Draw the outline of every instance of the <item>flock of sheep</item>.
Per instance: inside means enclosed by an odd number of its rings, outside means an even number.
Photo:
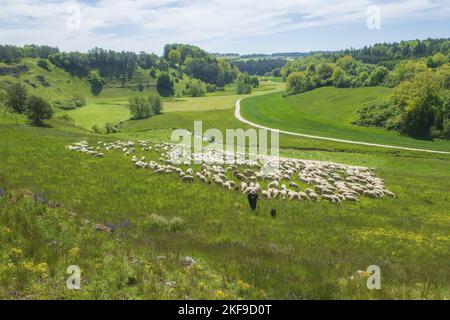
[[[338,204],[344,201],[357,202],[362,195],[372,198],[395,197],[394,193],[387,190],[383,180],[375,175],[373,171],[367,167],[353,166],[320,161],[315,161],[287,158],[259,157],[251,160],[247,159],[241,154],[230,153],[204,149],[199,152],[190,154],[186,151],[186,147],[167,143],[154,144],[148,141],[141,141],[137,143],[130,141],[118,141],[110,143],[99,141],[97,147],[91,147],[86,140],[66,147],[67,149],[98,157],[104,157],[104,151],[120,151],[131,160],[136,168],[150,170],[157,174],[177,175],[181,182],[198,182],[210,185],[215,185],[233,192],[241,192],[245,194],[257,194],[266,199],[277,199],[303,201],[315,201],[326,200],[334,204]],[[137,151],[144,152],[159,152],[159,161],[147,161],[145,156],[137,157]],[[191,167],[191,163],[201,163],[196,171]]]

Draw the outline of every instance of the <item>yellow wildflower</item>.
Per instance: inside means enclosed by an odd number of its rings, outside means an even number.
[[[227,297],[226,293],[225,293],[221,290],[216,290],[215,293],[215,297],[218,299],[225,299]]]
[[[18,248],[12,248],[10,251],[10,258],[13,259],[20,259],[23,255],[23,250]]]
[[[1,226],[0,229],[0,233],[7,235],[12,233],[11,229],[5,226]]]
[[[238,287],[243,290],[249,290],[251,286],[249,286],[251,285],[241,280],[238,280],[237,283]]]
[[[76,257],[78,256],[80,252],[80,248],[79,247],[75,247],[69,250],[69,256],[72,257]]]

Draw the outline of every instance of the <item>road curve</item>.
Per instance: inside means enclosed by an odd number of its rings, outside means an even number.
[[[424,149],[404,147],[399,146],[379,144],[363,142],[351,140],[339,139],[320,136],[310,135],[276,129],[267,127],[254,123],[243,118],[240,113],[240,103],[242,99],[236,100],[235,115],[236,119],[242,122],[254,127],[271,131],[277,131],[281,133],[289,135],[323,140],[330,141],[352,144],[386,148],[404,150],[422,152],[444,154],[450,154],[450,152],[444,151]]]

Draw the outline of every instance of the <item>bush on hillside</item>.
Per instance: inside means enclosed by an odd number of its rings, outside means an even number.
[[[47,71],[51,71],[50,68],[50,66],[47,60],[41,59],[37,62],[37,64],[38,66]]]
[[[27,93],[26,87],[19,83],[16,83],[12,85],[7,89],[6,98],[6,104],[9,108],[15,112],[19,113],[23,113],[26,109]]]
[[[373,101],[366,103],[357,111],[358,119],[352,123],[363,126],[368,126],[385,127],[389,129],[398,129],[398,124],[393,123],[392,119],[399,114],[399,110],[395,104],[388,100],[386,101]]]
[[[150,117],[151,117],[152,113],[151,106],[149,101],[143,97],[133,97],[129,99],[129,105],[131,117],[132,120],[146,119]]]
[[[204,96],[206,92],[206,88],[204,84],[199,80],[193,79],[189,85],[188,94],[193,97],[199,97]]]
[[[236,94],[250,94],[252,92],[252,88],[251,84],[248,84],[241,81],[238,81],[236,87]]]
[[[173,96],[174,94],[174,84],[170,77],[171,76],[167,73],[163,73],[159,75],[157,79],[157,83],[156,87],[158,92],[161,96]]]
[[[163,109],[163,103],[161,97],[158,95],[157,94],[149,96],[148,100],[149,102],[152,114],[157,115],[161,114],[161,113]]]
[[[40,97],[34,96],[30,96],[26,102],[26,113],[28,117],[32,122],[35,125],[39,126],[43,125],[43,120],[51,119],[53,115],[53,109],[47,101]]]

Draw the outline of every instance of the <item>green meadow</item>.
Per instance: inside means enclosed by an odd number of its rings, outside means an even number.
[[[450,194],[450,155],[406,151],[280,135],[280,152],[282,156],[372,167],[398,197],[377,199],[362,198],[358,203],[292,202],[277,200],[260,200],[256,213],[250,211],[245,195],[196,182],[189,185],[181,183],[176,175],[156,175],[150,170],[136,170],[130,159],[121,152],[106,152],[104,159],[66,150],[66,146],[85,139],[95,146],[98,141],[135,140],[170,141],[172,130],[179,128],[193,130],[194,121],[202,121],[204,129],[250,129],[234,117],[235,100],[242,98],[241,111],[244,118],[271,127],[308,134],[370,142],[431,149],[450,150],[449,142],[416,140],[382,129],[359,127],[351,124],[361,104],[390,94],[390,89],[380,87],[341,89],[326,87],[284,98],[285,83],[279,78],[268,77],[249,95],[236,95],[234,84],[225,86],[224,90],[196,98],[179,96],[164,99],[163,113],[144,120],[131,120],[127,101],[131,95],[146,96],[155,92],[154,82],[142,92],[136,90],[136,83],[129,83],[123,88],[114,81],[109,81],[99,96],[92,95],[86,79],[71,76],[60,69],[41,70],[33,59],[24,59],[29,71],[18,77],[1,76],[1,89],[18,80],[27,84],[28,91],[52,101],[82,96],[88,102],[84,107],[68,111],[58,110],[45,127],[33,127],[23,115],[0,111],[0,299],[450,299],[448,263],[450,248],[450,220],[448,206]],[[382,290],[368,290],[364,278],[350,278],[359,270],[366,270],[369,265],[379,265],[382,273]],[[81,269],[82,289],[73,291],[66,288],[68,265],[78,265]],[[117,125],[119,132],[111,134],[96,134],[91,131],[93,125],[104,126],[107,122]],[[136,156],[158,161],[160,156],[157,152],[137,150]],[[185,76],[174,88],[179,94],[187,80]],[[37,82],[37,76],[44,76],[50,87]],[[98,225],[110,226],[110,231],[96,231]],[[195,259],[195,265],[185,265],[186,256]],[[277,209],[277,218],[271,217],[270,210]]]
[[[450,142],[443,140],[435,139],[434,141],[413,139],[395,132],[380,128],[356,126],[351,123],[357,118],[356,113],[363,103],[387,96],[390,92],[389,88],[379,87],[345,88],[324,87],[296,95],[283,98],[282,92],[243,100],[241,104],[241,115],[249,121],[272,128],[305,134],[365,142],[446,151],[450,151]]]

